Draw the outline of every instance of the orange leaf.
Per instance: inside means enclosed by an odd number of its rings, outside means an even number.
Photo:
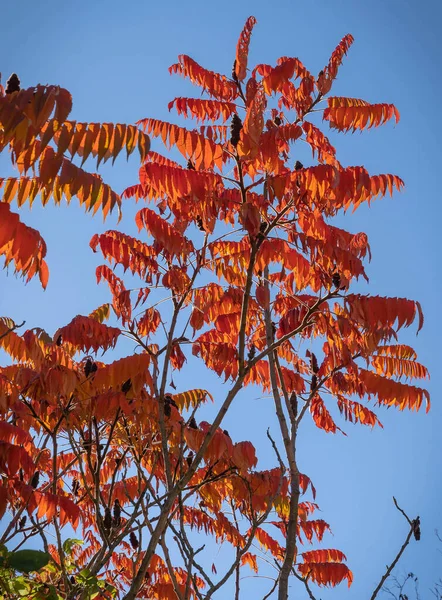
[[[138,334],[142,337],[148,336],[156,331],[159,326],[161,322],[161,316],[158,310],[154,308],[148,308],[144,313],[137,321]]]
[[[337,75],[339,66],[340,66],[344,57],[347,53],[354,40],[352,34],[348,34],[342,38],[342,39],[331,55],[329,62],[326,66],[323,71],[321,71],[318,77],[317,85],[319,92],[323,95],[327,94],[331,87],[333,81]]]
[[[194,250],[192,242],[186,238],[174,228],[164,219],[159,216],[152,210],[148,208],[144,208],[137,213],[136,218],[136,223],[140,231],[144,226],[147,230],[155,239],[169,254],[185,257]]]
[[[212,396],[208,391],[201,389],[194,389],[188,391],[173,395],[172,397],[175,402],[180,410],[187,409],[197,406],[201,402],[206,402],[208,398],[213,402],[214,400]]]
[[[370,396],[376,396],[379,404],[390,406],[395,406],[402,410],[406,409],[418,411],[421,407],[423,401],[425,401],[427,413],[430,408],[430,397],[427,390],[417,387],[405,384],[386,378],[369,371],[359,369],[358,375],[364,386],[366,394]]]
[[[205,69],[187,55],[179,55],[177,64],[172,65],[169,69],[169,73],[177,73],[189,78],[193,83],[202,87],[208,94],[221,101],[230,101],[235,99],[239,94],[237,85],[222,75]]]
[[[235,74],[239,81],[243,81],[245,79],[247,72],[247,65],[248,53],[251,35],[253,28],[257,21],[253,16],[248,18],[239,38],[236,49],[235,70]]]
[[[249,552],[247,552],[242,555],[241,560],[241,564],[242,566],[247,564],[255,573],[258,573],[258,568],[257,559],[256,555],[253,554]]]
[[[247,109],[246,117],[244,121],[240,136],[240,140],[237,147],[238,152],[241,157],[247,159],[251,159],[255,158],[258,152],[260,137],[263,131],[264,125],[264,113],[267,103],[264,90],[261,84],[256,83],[256,88],[253,99]]]
[[[418,326],[417,333],[422,328],[424,319],[421,307],[419,302],[410,300],[403,298],[389,298],[377,296],[366,296],[354,294],[348,294],[345,299],[345,305],[351,317],[363,326],[369,329],[379,329],[393,327],[396,323],[396,331],[403,327],[409,327],[418,317]]]
[[[154,137],[161,137],[164,144],[169,147],[175,146],[186,159],[191,159],[197,170],[204,169],[213,169],[214,165],[222,169],[223,161],[223,147],[202,133],[195,130],[191,131],[173,124],[150,118],[140,120],[137,124],[141,125],[145,131]]]
[[[312,399],[310,405],[310,411],[312,415],[314,421],[317,427],[326,431],[327,432],[336,433],[337,429],[339,429],[334,422],[323,401],[317,393]]]
[[[169,112],[174,107],[179,115],[183,115],[185,117],[191,116],[201,122],[207,120],[214,121],[222,118],[223,122],[227,121],[236,111],[236,105],[232,102],[204,99],[185,98],[179,97],[171,101],[168,106]]]
[[[158,265],[156,260],[157,252],[154,248],[132,237],[120,232],[114,231],[108,231],[100,235],[95,234],[89,243],[91,247],[96,253],[98,245],[103,255],[110,263],[121,264],[125,270],[129,269],[133,275],[136,273],[142,277],[149,283],[153,281],[153,276],[158,274]]]
[[[179,343],[173,343],[170,355],[170,361],[173,368],[180,370],[183,366],[186,360],[186,358],[180,347]]]
[[[48,270],[44,258],[46,254],[46,244],[38,232],[22,223],[17,214],[11,212],[8,204],[4,202],[0,202],[0,255],[4,255],[6,265],[13,261],[16,272],[25,276],[28,282],[34,275],[39,274],[43,288],[46,288],[48,280]],[[0,180],[1,185],[4,180]]]
[[[366,128],[377,127],[383,124],[394,117],[398,124],[400,117],[398,110],[391,104],[370,104],[361,100],[348,98],[328,97],[328,108],[324,110],[323,119],[329,121],[331,127],[342,131],[346,131],[359,129],[362,130]]]

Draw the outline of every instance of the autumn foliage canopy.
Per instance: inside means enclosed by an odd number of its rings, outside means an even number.
[[[140,204],[136,217],[139,239],[113,229],[90,239],[91,250],[104,258],[95,275],[104,286],[104,304],[49,333],[40,328],[21,332],[20,325],[5,317],[0,320],[0,346],[11,358],[0,370],[0,510],[3,544],[9,549],[41,547],[52,559],[31,577],[36,592],[55,598],[153,598],[161,600],[239,597],[239,583],[242,572],[268,573],[268,560],[274,567],[268,588],[286,600],[290,585],[324,586],[351,585],[353,577],[342,552],[321,543],[330,526],[316,514],[315,489],[298,460],[297,432],[308,417],[320,428],[335,434],[346,421],[378,427],[377,405],[415,411],[429,408],[428,392],[410,381],[429,377],[412,348],[399,342],[398,333],[404,327],[422,328],[423,318],[418,301],[365,295],[352,290],[356,281],[367,278],[365,265],[371,251],[365,233],[351,233],[332,224],[334,216],[401,189],[404,182],[393,174],[369,174],[363,166],[343,166],[323,129],[353,132],[400,120],[395,106],[332,95],[335,79],[354,38],[345,35],[320,73],[314,76],[297,57],[281,57],[275,65],[248,65],[248,51],[255,18],[249,17],[239,38],[232,72],[225,76],[208,70],[184,54],[169,69],[197,86],[196,98],[176,97],[168,106],[182,125],[146,118],[133,125],[69,121],[72,103],[69,91],[53,85],[23,89],[11,79],[0,94],[0,150],[8,149],[18,176],[0,179],[0,251],[5,265],[27,280],[39,276],[43,288],[49,284],[43,236],[22,221],[17,211],[23,204],[78,202],[92,213],[119,211],[133,198]],[[256,450],[248,440],[233,440],[221,423],[245,386],[254,386],[273,404],[281,431],[263,431],[263,444],[274,457],[274,468],[260,471]],[[96,174],[85,171],[84,163],[93,156],[98,164],[136,151],[141,161],[137,182],[118,195]],[[176,389],[172,374],[198,362],[220,378],[214,389]],[[230,564],[218,565],[202,547],[210,538],[231,548]],[[134,341],[131,354],[113,361],[112,352],[124,337]],[[310,146],[314,164],[305,167],[296,156],[300,143]],[[199,420],[200,407],[212,403],[212,423]],[[150,149],[150,141],[158,138],[173,159]],[[3,567],[15,571],[3,549]]]

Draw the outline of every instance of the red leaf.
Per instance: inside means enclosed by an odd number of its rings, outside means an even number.
[[[100,349],[105,350],[114,347],[121,332],[118,328],[108,326],[95,320],[94,318],[78,315],[67,325],[57,330],[53,339],[57,339],[60,335],[64,342],[67,342],[77,349],[87,352],[92,349],[96,352]]]
[[[249,202],[245,202],[241,207],[241,220],[242,224],[247,231],[251,237],[255,237],[259,233],[261,224],[261,220],[260,213],[259,209],[254,205]]]
[[[255,293],[258,304],[264,309],[269,309],[270,307],[270,292],[269,288],[264,285],[259,285],[256,287],[256,291]]]

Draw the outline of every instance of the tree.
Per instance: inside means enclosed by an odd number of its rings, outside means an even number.
[[[240,574],[243,569],[274,574],[270,588],[262,596],[286,600],[292,580],[299,580],[314,599],[313,586],[333,586],[354,579],[341,550],[324,548],[301,551],[299,540],[319,544],[330,526],[316,515],[315,488],[299,465],[297,435],[309,414],[318,428],[333,433],[339,430],[335,415],[373,428],[381,422],[364,401],[408,411],[430,406],[428,391],[402,380],[429,377],[412,348],[398,342],[398,330],[424,321],[418,301],[367,295],[350,291],[360,277],[367,279],[363,262],[371,254],[366,234],[348,232],[331,224],[333,216],[404,186],[400,178],[391,174],[371,175],[362,167],[342,167],[329,140],[313,119],[318,110],[331,128],[344,132],[366,129],[400,117],[394,106],[329,95],[340,65],[354,39],[345,35],[317,78],[296,58],[281,57],[275,67],[261,63],[250,71],[246,59],[255,19],[250,16],[240,36],[230,77],[207,70],[183,54],[171,69],[202,89],[203,98],[174,98],[168,108],[197,121],[194,130],[146,117],[134,126],[66,122],[71,103],[66,91],[44,86],[3,95],[0,105],[3,147],[9,144],[20,178],[4,180],[0,252],[28,279],[38,272],[45,286],[44,243],[37,232],[25,230],[7,206],[16,197],[18,205],[40,193],[43,202],[76,196],[88,209],[108,213],[120,200],[102,181],[73,164],[65,155],[96,156],[99,163],[138,143],[142,162],[138,183],[124,190],[123,197],[145,202],[135,219],[147,242],[113,230],[93,237],[89,245],[109,263],[97,268],[97,281],[107,283],[112,299],[86,316],[78,315],[51,335],[40,329],[17,333],[21,326],[5,318],[0,323],[0,346],[10,354],[13,363],[0,369],[2,424],[0,513],[13,512],[1,541],[14,551],[36,535],[53,560],[34,577],[57,598],[169,598],[212,598],[233,577],[235,599],[240,598]],[[259,470],[255,449],[249,441],[233,441],[221,423],[238,395],[249,384],[272,396],[280,431],[266,433],[275,458],[272,470]],[[213,389],[176,389],[174,372],[192,368],[197,359],[224,382]],[[209,538],[232,546],[229,567],[209,563],[202,551]],[[98,352],[110,352],[125,337],[135,342],[130,355],[108,362],[99,361]],[[307,142],[319,163],[305,168],[296,156],[296,142]],[[159,138],[176,153],[175,161],[149,149],[149,138]],[[213,422],[198,421],[202,406],[209,401],[216,405]],[[82,542],[65,538],[69,525],[80,532]],[[138,280],[128,285],[127,271]],[[39,172],[30,179],[26,174],[30,168]],[[11,568],[6,549],[4,567]]]

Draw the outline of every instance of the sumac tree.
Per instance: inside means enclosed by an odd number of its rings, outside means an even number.
[[[420,330],[423,319],[418,301],[367,295],[352,291],[355,281],[366,276],[364,261],[371,254],[366,234],[349,232],[332,224],[338,214],[402,188],[403,180],[392,174],[371,175],[362,166],[343,166],[312,112],[322,111],[323,125],[344,132],[378,126],[400,116],[394,106],[332,95],[333,82],[354,38],[345,35],[318,76],[311,73],[298,58],[281,57],[275,65],[247,66],[248,49],[255,18],[249,17],[241,33],[232,72],[225,76],[206,69],[184,54],[169,70],[198,86],[198,98],[176,97],[168,109],[195,121],[193,129],[147,117],[134,126],[68,122],[71,103],[68,91],[49,86],[3,92],[0,102],[1,149],[8,147],[20,176],[1,180],[0,252],[27,280],[37,273],[46,286],[45,244],[38,233],[24,225],[8,204],[76,198],[90,210],[108,212],[134,196],[141,206],[136,216],[140,240],[115,229],[93,237],[89,245],[105,259],[95,275],[109,287],[110,300],[87,315],[78,315],[51,335],[38,328],[20,333],[20,326],[5,317],[0,322],[0,344],[12,361],[0,369],[0,512],[5,521],[1,542],[10,550],[30,545],[35,536],[53,559],[34,578],[57,598],[151,598],[180,600],[225,597],[228,581],[234,581],[231,597],[240,598],[240,573],[267,569],[263,557],[273,565],[274,580],[261,596],[286,600],[292,580],[300,580],[314,599],[314,586],[351,585],[353,577],[343,552],[320,543],[330,526],[316,515],[315,489],[302,468],[297,441],[298,432],[310,417],[321,430],[337,432],[337,417],[371,427],[380,425],[375,406],[414,410],[430,406],[427,390],[409,381],[429,377],[412,348],[399,342],[398,330],[414,325]],[[232,440],[222,422],[244,387],[255,386],[271,397],[280,429],[262,436],[274,458],[274,468],[260,471],[254,446],[247,440]],[[71,162],[77,156],[105,161],[137,146],[142,160],[138,181],[118,196],[96,176]],[[171,375],[198,361],[221,379],[213,389],[176,389]],[[207,536],[232,548],[230,565],[222,568],[202,551]],[[296,152],[301,140],[309,145],[318,164],[303,166]],[[124,336],[135,343],[129,355],[112,361],[112,351]],[[212,422],[200,421],[200,409],[206,402],[215,403]],[[160,138],[173,159],[150,149],[149,138]],[[69,540],[72,527],[82,544]],[[11,568],[6,550],[2,568]],[[299,546],[300,541],[314,544],[311,550]],[[410,520],[410,539],[417,522]]]

